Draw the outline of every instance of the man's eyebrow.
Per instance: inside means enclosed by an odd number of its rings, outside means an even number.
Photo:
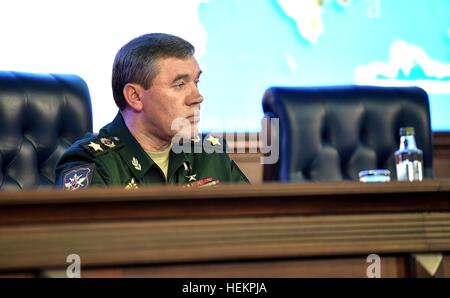
[[[175,79],[171,82],[174,83],[180,80],[185,80],[189,78],[191,76],[188,74],[180,74],[175,77]],[[199,72],[196,77],[196,79],[198,79],[202,73],[202,71],[199,71]]]
[[[172,82],[173,83],[174,83],[180,80],[185,80],[189,78],[189,75],[187,74],[180,74],[176,76]]]

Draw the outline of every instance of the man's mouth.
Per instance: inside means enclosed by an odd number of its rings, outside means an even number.
[[[198,114],[194,114],[189,116],[185,119],[187,119],[192,123],[198,123],[200,120],[200,115]]]

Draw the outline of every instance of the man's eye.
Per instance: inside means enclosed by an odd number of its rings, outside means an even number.
[[[186,84],[183,82],[181,82],[176,84],[175,83],[175,87],[177,88],[181,88]]]

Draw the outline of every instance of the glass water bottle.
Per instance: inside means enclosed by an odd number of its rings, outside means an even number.
[[[399,149],[395,153],[396,167],[397,179],[400,181],[421,181],[423,178],[423,154],[422,150],[418,149],[416,145],[415,136],[415,132],[414,127],[405,127],[400,129],[400,145]]]

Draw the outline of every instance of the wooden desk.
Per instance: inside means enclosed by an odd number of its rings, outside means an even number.
[[[450,258],[444,254],[450,252],[450,179],[412,183],[393,182],[384,184],[355,182],[298,184],[232,185],[199,189],[190,189],[171,186],[162,186],[130,191],[121,189],[96,189],[74,192],[52,191],[20,192],[0,192],[0,276],[64,276],[67,265],[66,256],[77,253],[81,258],[82,276],[200,277],[243,277],[366,276],[367,264],[366,259],[369,254],[380,254],[382,262],[382,277],[424,275],[412,257],[414,253],[443,253],[443,259],[436,274],[450,276]]]

